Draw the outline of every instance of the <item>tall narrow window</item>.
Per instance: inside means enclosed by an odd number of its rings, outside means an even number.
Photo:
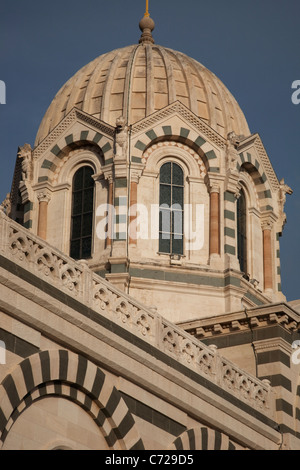
[[[75,259],[86,259],[91,256],[92,248],[93,218],[94,196],[94,181],[92,177],[93,172],[92,168],[88,166],[83,166],[75,174],[73,179],[72,198],[72,210],[70,250],[70,256]]]
[[[161,167],[160,174],[160,188],[159,229],[159,252],[173,254],[183,254],[183,228],[184,186],[184,175],[180,166],[172,162],[168,162]]]
[[[247,275],[247,219],[246,200],[245,195],[243,190],[241,190],[240,195],[237,201],[237,235],[238,257],[241,271]]]

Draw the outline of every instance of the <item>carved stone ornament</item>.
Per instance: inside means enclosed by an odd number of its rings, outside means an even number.
[[[219,183],[212,182],[209,187],[209,190],[210,194],[213,193],[220,193],[220,187]]]
[[[51,284],[55,284],[66,290],[74,295],[78,295],[80,291],[82,283],[82,272],[72,260],[64,256],[57,253],[48,246],[44,246],[26,233],[18,227],[14,225],[10,227],[8,250],[14,260],[26,265],[30,264],[30,269],[36,272],[39,276],[47,279]]]
[[[230,132],[227,137],[227,150],[226,155],[227,169],[231,172],[236,172],[237,170],[237,163],[239,156],[239,155],[236,149],[241,139],[239,135],[238,137],[234,132]]]
[[[37,195],[38,201],[40,202],[44,202],[49,203],[49,202],[51,198],[51,194],[50,196],[49,192],[45,191],[40,191]]]
[[[125,160],[127,156],[128,138],[128,126],[126,125],[125,118],[121,116],[116,120],[115,148],[115,158]]]
[[[281,179],[279,183],[280,186],[278,192],[278,199],[280,211],[282,227],[284,227],[284,226],[286,222],[286,215],[284,211],[284,207],[286,202],[286,195],[289,194],[289,195],[293,194],[293,190],[286,184],[285,183],[284,179]]]
[[[22,180],[25,181],[29,180],[29,182],[32,178],[32,169],[33,171],[32,165],[33,167],[32,158],[33,152],[31,147],[30,144],[25,144],[23,147],[19,147],[18,150],[17,157],[21,159],[22,161]]]
[[[272,230],[274,222],[270,217],[268,218],[264,218],[261,222],[261,226],[263,231],[266,230]]]
[[[290,194],[289,195],[293,194],[293,190],[286,184],[285,183],[284,179],[282,179],[279,184],[280,184],[279,195],[279,202],[283,210],[286,200],[286,194]]]
[[[242,186],[239,182],[236,187],[236,192],[235,190],[234,196],[238,201],[239,197],[240,199]]]

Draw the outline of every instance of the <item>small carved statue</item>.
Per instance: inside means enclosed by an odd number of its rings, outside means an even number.
[[[236,171],[237,169],[236,167],[238,158],[239,156],[237,151],[236,148],[240,141],[240,136],[236,136],[235,132],[230,132],[227,137],[227,166],[230,171]]]
[[[126,125],[125,118],[122,116],[116,120],[116,154],[116,158],[121,159],[125,159],[126,157],[127,148],[128,142],[128,126]]]
[[[32,149],[30,145],[31,144],[26,144],[22,147],[19,147],[17,156],[22,160],[22,181],[31,180],[32,176]]]
[[[286,202],[286,194],[292,195],[293,191],[289,186],[285,184],[284,179],[281,179],[280,183],[279,181],[280,187],[278,193],[278,198],[280,210],[281,211],[282,227],[284,227],[286,223],[286,215],[284,211],[284,207]]]
[[[279,193],[279,202],[283,210],[286,200],[286,194],[290,194],[289,195],[293,194],[293,190],[287,185],[285,184],[284,179],[281,179],[280,183],[279,181],[280,186]]]

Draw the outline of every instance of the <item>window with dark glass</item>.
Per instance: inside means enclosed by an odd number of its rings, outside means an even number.
[[[86,259],[91,257],[92,247],[93,221],[94,195],[94,181],[92,177],[93,173],[92,167],[84,166],[79,169],[75,174],[73,179],[72,198],[71,232],[70,249],[70,256],[75,259]]]
[[[243,190],[241,190],[240,195],[237,201],[237,235],[238,257],[241,271],[247,275],[247,219],[246,200],[245,195]]]
[[[184,176],[183,171],[179,165],[172,162],[168,162],[161,167],[160,174],[160,189],[159,212],[159,252],[171,254],[183,254],[183,225],[184,189]]]

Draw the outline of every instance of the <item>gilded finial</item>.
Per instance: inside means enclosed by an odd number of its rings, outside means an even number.
[[[140,37],[139,43],[143,44],[146,43],[154,44],[154,40],[152,36],[152,31],[154,30],[155,26],[155,25],[154,21],[150,18],[149,9],[149,0],[146,0],[146,10],[144,16],[140,22],[139,25],[140,29],[142,32],[141,39]]]
[[[150,16],[149,11],[149,0],[146,0],[146,10],[144,16],[144,17],[148,17]]]

